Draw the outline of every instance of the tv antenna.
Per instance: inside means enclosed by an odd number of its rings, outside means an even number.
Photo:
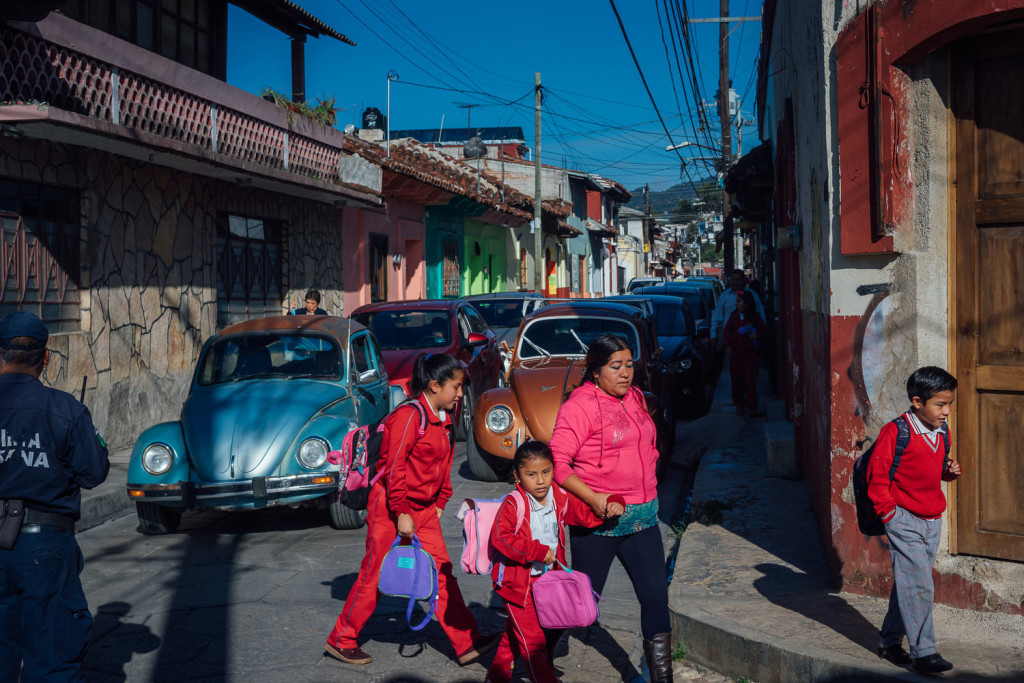
[[[471,125],[471,110],[475,107],[482,106],[478,103],[453,102],[456,106],[467,110],[467,138],[473,137],[473,133]]]

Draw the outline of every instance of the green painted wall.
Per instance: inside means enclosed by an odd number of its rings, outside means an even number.
[[[505,275],[508,255],[507,228],[482,222],[476,219],[467,217],[464,223],[464,252],[466,256],[463,271],[463,291],[465,295],[507,291],[507,279]]]
[[[430,207],[426,212],[425,222],[426,244],[427,290],[427,297],[431,299],[445,298],[443,283],[445,242],[454,242],[458,247],[458,255],[461,273],[465,271],[464,213],[445,207]],[[460,278],[460,296],[466,294],[464,279]]]

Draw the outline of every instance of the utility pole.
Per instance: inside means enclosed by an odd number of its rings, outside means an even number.
[[[649,184],[645,183],[644,190],[644,203],[645,207],[642,225],[644,246],[644,275],[652,275],[651,265],[653,252],[653,246],[651,242],[651,230],[650,232],[651,213]]]
[[[720,32],[719,108],[722,140],[722,173],[727,173],[732,149],[731,128],[729,117],[729,92],[730,88],[729,69],[729,26],[728,22],[729,12],[729,0],[720,0],[720,15],[722,20],[719,24]],[[730,196],[723,186],[723,226],[724,268],[726,273],[735,268],[732,219],[729,215]]]
[[[535,181],[533,230],[534,242],[535,282],[535,291],[543,294],[546,290],[545,276],[546,278],[542,228],[542,193],[541,170],[541,107],[542,101],[541,78],[540,72],[535,72],[535,150],[534,159]]]

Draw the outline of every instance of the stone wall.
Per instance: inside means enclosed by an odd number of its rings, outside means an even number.
[[[51,336],[52,359],[43,379],[48,384],[79,396],[85,378],[85,402],[112,450],[130,447],[142,430],[158,422],[178,419],[202,343],[217,330],[216,218],[221,212],[281,221],[285,227],[282,264],[282,314],[290,303],[300,306],[305,290],[313,286],[323,293],[322,307],[332,314],[342,313],[341,209],[262,190],[257,190],[82,148],[27,139],[0,139],[0,176],[82,190],[81,330]]]

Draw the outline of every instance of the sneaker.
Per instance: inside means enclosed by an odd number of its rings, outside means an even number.
[[[326,653],[337,660],[350,664],[359,665],[364,665],[372,662],[372,657],[358,647],[350,648],[337,648],[328,643],[324,645]]]
[[[883,659],[887,660],[899,666],[906,666],[911,664],[911,658],[901,644],[896,644],[889,646],[879,646],[877,652],[878,656]]]
[[[469,650],[458,656],[458,663],[463,666],[471,663],[475,661],[481,656],[495,649],[498,645],[502,636],[502,632],[491,636],[484,637],[472,646]]]
[[[924,657],[914,658],[912,661],[912,669],[917,672],[930,674],[933,673],[942,673],[950,670],[954,667],[950,662],[941,657],[940,653],[934,653]]]

